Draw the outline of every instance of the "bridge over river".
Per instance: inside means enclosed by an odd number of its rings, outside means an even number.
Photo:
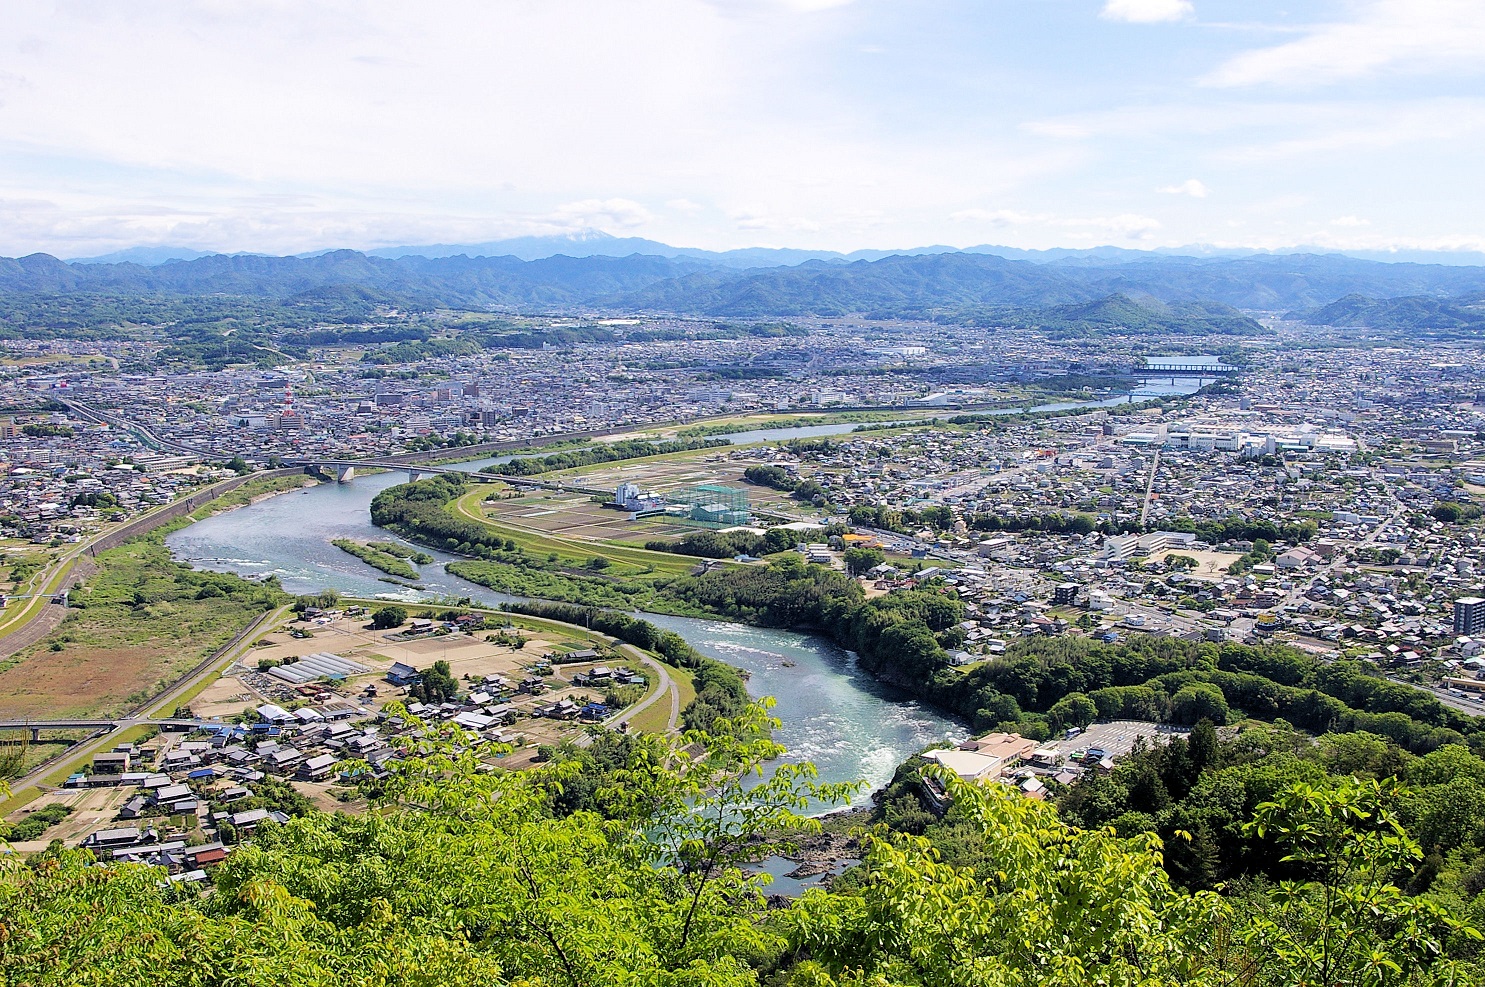
[[[454,467],[443,467],[400,461],[394,457],[382,459],[347,459],[305,458],[284,460],[285,464],[315,472],[333,472],[342,484],[354,479],[357,469],[375,469],[405,472],[411,482],[428,475],[455,475],[475,483],[500,483],[517,488],[550,490],[560,492],[570,492],[595,496],[613,497],[613,490],[595,488],[564,482],[482,472]]]

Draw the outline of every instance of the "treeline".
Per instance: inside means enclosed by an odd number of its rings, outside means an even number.
[[[362,357],[362,362],[380,366],[414,363],[431,359],[444,359],[461,356],[470,356],[480,353],[484,348],[477,339],[462,336],[453,338],[414,339],[396,343],[385,348],[367,352]]]
[[[744,470],[744,479],[748,482],[789,493],[794,499],[817,506],[822,506],[828,502],[828,492],[819,481],[811,479],[796,479],[782,467],[768,465],[766,466],[751,466]]]
[[[1082,513],[1067,513],[1054,511],[1049,513],[1026,516],[999,515],[988,513],[976,513],[966,517],[966,524],[972,530],[988,532],[1007,532],[1036,531],[1059,534],[1086,535],[1101,527],[1093,516]]]
[[[956,626],[964,619],[964,603],[938,586],[899,591],[868,599],[859,584],[847,575],[822,566],[808,565],[798,556],[786,555],[767,565],[718,569],[700,575],[676,578],[663,589],[664,595],[701,609],[762,626],[820,628],[843,647],[858,654],[862,667],[891,681],[910,684],[931,680],[937,671],[947,667],[945,647],[956,647],[963,642],[963,631]]]
[[[504,559],[503,553],[519,556],[519,547],[514,540],[503,537],[490,527],[468,519],[456,517],[444,508],[445,504],[463,494],[466,490],[463,479],[447,474],[436,476],[390,487],[377,494],[370,507],[371,523],[412,539],[459,554],[486,559]]]
[[[609,462],[726,446],[732,444],[723,439],[692,439],[656,442],[641,440],[624,440],[611,443],[603,443],[546,456],[515,459],[483,468],[480,472],[510,476],[525,476]]]
[[[696,696],[682,711],[682,722],[687,730],[710,731],[718,719],[736,720],[748,702],[745,684],[734,668],[700,653],[677,633],[660,628],[649,622],[617,611],[549,602],[521,601],[502,604],[503,610],[585,627],[658,655],[671,665],[691,671]]]
[[[1284,542],[1297,545],[1312,540],[1318,532],[1318,523],[1310,519],[1282,522],[1251,518],[1238,514],[1231,514],[1226,519],[1211,521],[1195,521],[1189,518],[1179,518],[1161,527],[1166,530],[1194,533],[1200,541],[1215,545],[1228,541],[1251,541]]]
[[[747,467],[743,474],[745,480],[756,485],[766,486],[779,491],[792,491],[797,483],[794,477],[785,467],[773,465],[757,465]]]
[[[1120,533],[1108,524],[1101,525],[1093,516],[1081,513],[1052,512],[1025,516],[1001,515],[985,512],[958,517],[948,506],[930,506],[919,509],[886,507],[878,505],[858,505],[850,508],[849,519],[855,524],[908,534],[924,529],[942,533],[952,531],[962,519],[967,529],[985,532],[1005,532],[1038,531],[1051,533],[1084,535],[1094,531],[1107,529],[1104,533]]]
[[[645,543],[646,550],[670,552],[702,558],[727,559],[743,555],[759,557],[794,548],[800,539],[799,533],[776,527],[760,535],[749,531],[704,531],[689,535],[677,541],[665,540],[653,540]]]
[[[1235,514],[1224,519],[1197,521],[1188,517],[1161,523],[1161,530],[1196,534],[1198,540],[1214,545],[1229,541],[1284,542],[1297,545],[1312,540],[1318,532],[1318,523],[1310,519],[1282,522],[1250,518]],[[1095,531],[1110,535],[1141,531],[1141,526],[1131,521],[1115,523],[1085,513],[1052,511],[1047,513],[1021,516],[982,512],[965,515],[962,519],[969,530],[989,532],[1037,531],[1060,534],[1085,535]],[[849,518],[853,524],[904,533],[927,529],[937,532],[952,531],[960,519],[949,507],[932,506],[919,509],[887,507],[878,505],[856,505],[849,510]]]
[[[964,603],[934,583],[865,600],[859,585],[844,575],[787,555],[764,567],[725,568],[675,580],[663,588],[664,595],[738,620],[768,626],[820,627],[842,646],[859,654],[861,667],[970,722],[977,729],[1008,729],[1039,740],[1075,722],[1080,709],[1100,718],[1128,718],[1190,724],[1207,717],[1220,725],[1246,717],[1286,721],[1312,733],[1364,730],[1388,737],[1410,751],[1424,753],[1450,743],[1479,743],[1480,721],[1446,707],[1425,691],[1388,681],[1362,662],[1324,663],[1299,651],[1275,645],[1254,647],[1139,635],[1126,642],[1106,643],[1083,637],[1033,637],[1015,643],[1004,657],[961,669],[950,666],[946,650],[963,644]]]

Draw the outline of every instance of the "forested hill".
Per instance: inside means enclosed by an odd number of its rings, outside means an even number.
[[[1087,303],[1028,308],[981,306],[949,311],[937,316],[938,321],[981,326],[1002,326],[1043,330],[1055,336],[1078,336],[1109,332],[1173,335],[1199,334],[1208,335],[1254,335],[1268,331],[1258,321],[1227,305],[1210,302],[1181,302],[1167,304],[1147,295],[1139,300],[1118,293]]]
[[[322,298],[348,288],[364,289],[391,303],[413,306],[544,308],[588,307],[739,317],[869,314],[918,317],[1000,306],[1039,309],[1084,305],[1108,298],[1151,299],[1174,308],[1198,303],[1261,310],[1310,310],[1352,295],[1449,297],[1485,292],[1485,267],[1376,263],[1337,255],[1267,255],[1242,258],[1153,257],[1124,263],[1056,265],[971,253],[899,255],[850,263],[814,261],[796,266],[740,270],[696,257],[627,256],[549,257],[525,262],[513,257],[377,257],[343,249],[309,258],[215,255],[154,266],[135,264],[68,264],[46,254],[0,259],[0,295],[232,296],[263,299]],[[1230,319],[1230,312],[1203,309],[1197,317]]]
[[[1406,331],[1478,332],[1485,329],[1485,296],[1467,297],[1450,300],[1424,296],[1410,296],[1391,298],[1373,298],[1358,294],[1350,294],[1329,304],[1307,312],[1291,313],[1289,317],[1314,325],[1353,327]]]
[[[1257,256],[1237,259],[1159,258],[1107,266],[1052,266],[975,254],[940,254],[924,256],[896,256],[847,264],[815,263],[737,273],[706,270],[678,280],[660,281],[614,300],[622,307],[732,316],[878,314],[889,316],[915,316],[978,305],[1051,306],[1085,303],[1113,295],[1148,296],[1166,303],[1214,302],[1243,309],[1274,310],[1317,307],[1349,294],[1382,295],[1409,294],[1449,295],[1485,290],[1485,268],[1379,263],[1332,255]]]
[[[416,256],[390,260],[346,250],[308,258],[216,255],[151,267],[134,264],[68,264],[42,253],[17,259],[0,259],[0,293],[108,293],[118,295],[230,295],[259,298],[284,299],[331,287],[361,286],[395,299],[454,307],[519,306],[554,307],[582,304],[663,280],[677,278],[700,267],[695,261],[642,256],[573,258],[557,257],[527,262],[508,257],[486,258],[451,257],[432,260]]]

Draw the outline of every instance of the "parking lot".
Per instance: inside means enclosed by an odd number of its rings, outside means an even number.
[[[1044,746],[1056,748],[1070,760],[1074,752],[1100,749],[1116,760],[1125,756],[1133,749],[1140,738],[1144,738],[1147,745],[1163,743],[1172,736],[1184,736],[1190,732],[1188,728],[1170,726],[1143,721],[1125,720],[1093,723],[1077,737],[1050,741]]]

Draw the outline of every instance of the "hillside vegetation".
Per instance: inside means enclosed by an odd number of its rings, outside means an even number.
[[[460,985],[718,987],[1079,987],[1086,985],[1441,985],[1479,982],[1478,940],[1467,906],[1450,894],[1407,893],[1423,853],[1394,810],[1395,789],[1384,783],[1333,778],[1281,787],[1242,820],[1242,831],[1288,862],[1286,876],[1222,891],[1186,891],[1168,878],[1158,837],[1072,827],[1051,806],[1006,790],[948,782],[953,832],[923,836],[881,828],[863,836],[863,863],[839,885],[773,908],[742,864],[819,831],[821,823],[795,814],[809,797],[839,802],[849,789],[816,785],[807,766],[779,765],[758,708],[749,708],[732,725],[752,728],[676,741],[606,735],[585,751],[563,747],[530,772],[484,771],[455,734],[429,732],[403,743],[408,757],[370,794],[379,810],[356,816],[310,811],[282,825],[268,824],[211,873],[211,894],[166,882],[158,871],[131,863],[97,867],[87,851],[51,849],[25,865],[9,858],[0,874],[0,975],[11,984],[186,987],[252,984]]]

